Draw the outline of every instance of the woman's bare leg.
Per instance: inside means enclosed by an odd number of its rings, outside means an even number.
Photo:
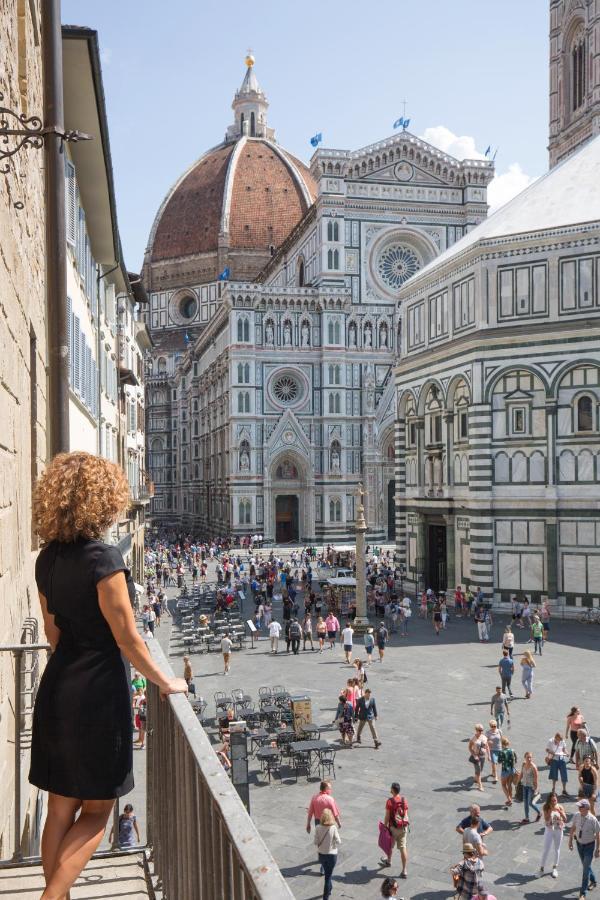
[[[85,867],[101,841],[115,800],[84,800],[81,804],[81,812],[78,818],[67,831],[56,853],[54,869],[40,900],[62,900]]]
[[[48,797],[48,813],[41,842],[42,862],[45,879],[47,885],[53,873],[59,848],[66,834],[73,825],[77,812],[81,805],[81,801],[73,798],[69,798],[49,792]]]

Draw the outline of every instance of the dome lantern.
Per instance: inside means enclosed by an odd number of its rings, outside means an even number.
[[[226,140],[235,140],[242,136],[262,138],[274,140],[274,129],[268,128],[267,121],[268,100],[258,82],[254,69],[255,61],[253,54],[249,51],[245,58],[246,72],[241,86],[235,94],[232,104],[235,118],[233,124],[227,129]]]

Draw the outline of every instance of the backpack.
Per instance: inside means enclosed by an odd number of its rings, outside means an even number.
[[[295,622],[290,625],[290,636],[293,638],[297,638],[301,637],[301,629],[299,623]]]
[[[404,797],[400,795],[399,802],[394,802],[394,807],[390,815],[390,826],[397,828],[403,828],[409,825],[407,816],[408,806]]]

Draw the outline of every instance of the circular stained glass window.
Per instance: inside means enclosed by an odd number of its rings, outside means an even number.
[[[197,301],[194,297],[188,296],[180,300],[179,308],[179,312],[184,319],[192,319],[196,314],[198,306]]]
[[[399,289],[403,283],[416,273],[421,266],[421,261],[415,251],[406,245],[398,244],[388,245],[381,253],[377,263],[377,273],[388,288]]]
[[[291,374],[285,374],[280,376],[274,381],[272,390],[275,397],[281,404],[292,404],[297,400],[300,394],[300,388],[296,379]]]

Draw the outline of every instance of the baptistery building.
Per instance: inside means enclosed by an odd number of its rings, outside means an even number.
[[[174,185],[157,215],[146,254],[145,279],[150,297],[149,326],[155,346],[148,367],[149,466],[155,483],[154,522],[175,525],[202,535],[263,533],[265,539],[280,542],[344,539],[354,534],[355,498],[359,482],[366,484],[366,515],[371,539],[393,538],[396,526],[394,421],[396,406],[392,371],[401,341],[396,303],[403,284],[482,221],[487,213],[487,186],[494,172],[490,161],[453,159],[404,130],[360,150],[316,149],[308,167],[280,147],[267,120],[268,105],[249,56],[244,80],[233,101],[234,119],[222,143],[207,153]]]
[[[596,112],[593,78],[598,85],[599,67],[590,63],[598,40],[600,17],[591,15],[594,4],[551,2],[550,172],[418,272],[400,291],[398,312],[403,336],[396,371],[397,407],[397,529],[398,551],[415,588],[451,589],[456,585],[479,587],[500,605],[519,595],[537,603],[546,598],[567,608],[600,603],[600,136],[594,137]],[[582,39],[582,52],[573,53],[572,36]],[[561,73],[560,103],[555,91],[557,71]],[[577,83],[577,91],[563,87]]]

